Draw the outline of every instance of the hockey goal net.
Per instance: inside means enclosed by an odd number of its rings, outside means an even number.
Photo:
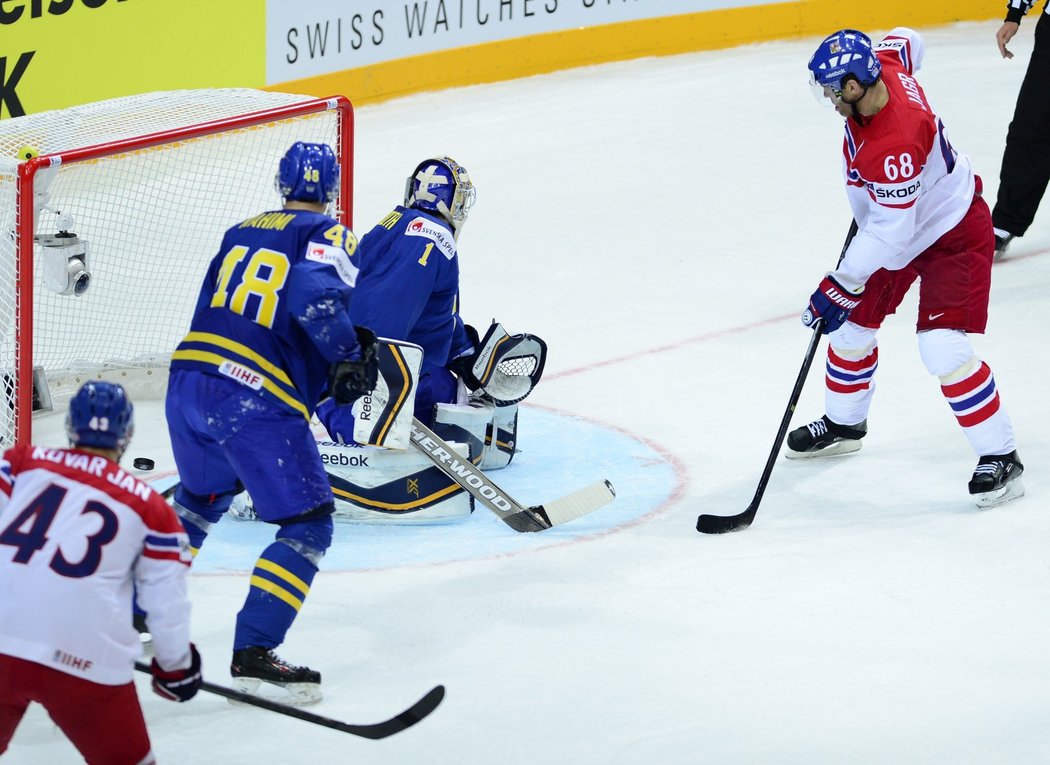
[[[281,155],[296,141],[327,143],[340,155],[342,188],[335,216],[350,226],[352,209],[353,109],[344,97],[321,99],[242,88],[150,93],[0,121],[0,448],[32,440],[33,411],[58,410],[85,379],[104,378],[124,383],[135,393],[162,394],[170,355],[187,330],[203,275],[227,228],[248,216],[281,207],[273,182]]]

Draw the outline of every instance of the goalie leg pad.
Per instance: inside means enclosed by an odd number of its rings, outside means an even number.
[[[493,402],[482,399],[474,399],[468,404],[438,404],[435,408],[434,431],[446,441],[465,441],[471,444],[473,450],[482,456],[476,464],[483,470],[503,468],[510,464],[517,449],[517,435],[518,405],[497,407]]]
[[[509,464],[517,450],[518,405],[517,404],[503,407],[496,407],[493,414],[493,420],[490,434],[486,442],[485,449],[480,467],[484,469],[501,468]]]
[[[455,521],[470,515],[474,510],[473,498],[423,456],[413,451],[390,450],[378,448],[349,446],[324,440],[317,445],[331,485],[335,501],[335,517],[356,522],[376,524],[423,524]],[[468,443],[454,444],[458,454],[469,458],[472,452]]]

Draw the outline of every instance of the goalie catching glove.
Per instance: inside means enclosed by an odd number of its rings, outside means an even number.
[[[362,396],[367,394],[376,387],[378,376],[378,368],[376,344],[377,340],[375,333],[366,327],[354,326],[361,349],[361,358],[353,361],[343,361],[332,364],[329,371],[329,393],[337,404],[343,405],[352,403]]]
[[[449,366],[470,390],[491,401],[498,406],[509,406],[519,402],[529,395],[542,376],[547,349],[545,342],[538,337],[528,334],[509,335],[500,323],[494,322],[488,330],[484,338],[476,342],[474,354],[465,354],[453,360]],[[468,326],[468,333],[477,339],[477,331]]]

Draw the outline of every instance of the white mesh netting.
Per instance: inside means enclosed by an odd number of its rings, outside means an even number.
[[[81,296],[57,294],[46,285],[43,272],[44,247],[34,244],[32,344],[21,342],[22,353],[31,353],[32,365],[44,369],[57,402],[87,376],[143,379],[166,369],[171,352],[186,331],[204,271],[227,227],[253,214],[281,207],[272,183],[281,156],[295,140],[328,143],[339,151],[339,110],[327,110],[100,157],[59,164],[36,172],[35,235],[53,235],[65,228],[86,243],[90,286]],[[14,431],[19,407],[10,392],[32,383],[16,377],[16,295],[27,284],[16,263],[18,206],[34,202],[17,198],[17,152],[26,145],[48,155],[160,133],[288,105],[320,103],[310,97],[241,89],[152,93],[0,121],[0,370],[7,395],[0,402],[0,447],[32,436]]]

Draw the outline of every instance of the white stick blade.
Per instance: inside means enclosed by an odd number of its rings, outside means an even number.
[[[615,491],[611,483],[607,480],[603,480],[578,490],[564,497],[552,501],[541,506],[553,526],[559,525],[583,516],[592,512],[612,502],[615,497]]]

